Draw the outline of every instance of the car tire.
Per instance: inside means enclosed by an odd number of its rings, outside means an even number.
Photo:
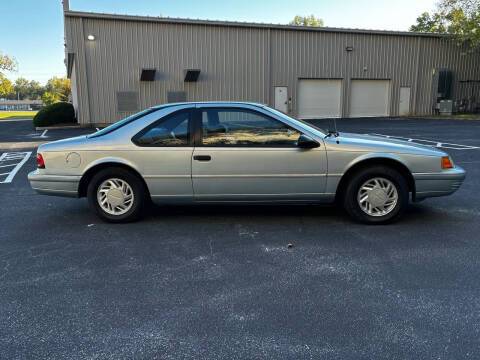
[[[147,192],[143,183],[139,177],[128,170],[121,168],[107,168],[100,171],[94,175],[89,183],[87,190],[87,197],[90,206],[102,220],[113,223],[122,223],[135,221],[141,218],[144,209],[147,202]]]
[[[347,213],[356,221],[367,224],[382,224],[391,223],[399,219],[408,207],[409,197],[409,192],[407,182],[404,176],[396,170],[392,168],[384,166],[374,166],[359,171],[354,174],[349,181],[342,196],[343,200],[343,206]]]

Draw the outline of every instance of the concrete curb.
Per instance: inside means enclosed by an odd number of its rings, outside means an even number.
[[[28,121],[33,121],[33,119],[29,118],[19,118],[15,119],[0,119],[0,122],[11,122]]]
[[[36,132],[37,131],[48,130],[52,130],[71,129],[79,129],[83,128],[79,125],[66,125],[62,126],[57,126],[39,127],[35,127]]]

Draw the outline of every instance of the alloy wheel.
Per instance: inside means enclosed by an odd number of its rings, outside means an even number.
[[[122,215],[129,211],[132,207],[134,202],[134,194],[131,186],[124,180],[117,178],[111,178],[102,182],[97,191],[97,201],[102,210],[111,215]]]
[[[394,183],[387,179],[379,177],[375,177],[366,181],[360,188],[358,192],[357,199],[360,208],[367,214],[374,217],[380,217],[389,214],[396,207],[398,200],[398,192]]]

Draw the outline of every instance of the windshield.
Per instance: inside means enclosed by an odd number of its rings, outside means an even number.
[[[88,138],[93,138],[105,135],[114,131],[132,122],[145,116],[158,110],[160,110],[157,108],[150,108],[129,116],[104,128],[92,134],[88,135]]]
[[[287,117],[291,119],[306,125],[310,127],[319,131],[324,134],[327,134],[327,132],[321,128],[309,122],[287,115],[284,113],[272,108],[268,108],[268,110],[278,115],[283,117]]]

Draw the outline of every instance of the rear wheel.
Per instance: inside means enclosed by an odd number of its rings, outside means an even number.
[[[107,168],[94,175],[88,186],[87,193],[88,200],[90,205],[100,218],[109,222],[129,222],[137,220],[141,217],[146,201],[146,192],[142,181],[134,174],[122,168]]]
[[[404,212],[408,206],[409,193],[407,183],[404,177],[397,171],[391,168],[382,166],[375,166],[360,171],[354,174],[346,187],[343,204],[345,209],[352,218],[363,223],[374,224],[380,224],[389,223],[398,220]]]

